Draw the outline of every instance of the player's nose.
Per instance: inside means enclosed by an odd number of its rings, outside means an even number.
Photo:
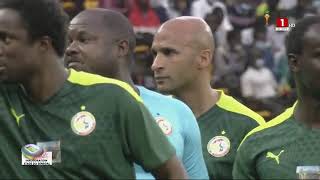
[[[151,67],[152,71],[158,71],[164,68],[163,59],[160,57],[159,52],[154,58],[154,60]]]
[[[65,54],[67,56],[71,56],[75,54],[79,53],[79,48],[76,42],[77,41],[72,41],[74,42],[69,43],[66,49]]]

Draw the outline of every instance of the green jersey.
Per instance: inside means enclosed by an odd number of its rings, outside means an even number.
[[[23,139],[18,130],[18,126],[12,114],[16,115],[14,110],[7,107],[7,102],[4,98],[4,96],[0,96],[0,133],[1,131],[0,140],[1,144],[0,149],[1,156],[0,157],[0,162],[2,165],[0,169],[0,175],[1,179],[10,179],[8,178],[17,179],[21,179],[28,176],[26,176],[25,171],[21,171],[20,167],[22,167],[20,158],[21,154],[21,147],[24,143]]]
[[[252,130],[245,138],[238,151],[233,173],[234,178],[239,179],[298,179],[297,171],[302,175],[313,174],[312,179],[320,179],[320,129],[312,129],[307,127],[293,117],[294,107],[291,107],[279,116],[263,125]]]
[[[210,179],[232,179],[232,169],[237,149],[241,141],[249,131],[260,124],[265,122],[263,118],[231,97],[226,95],[221,91],[219,91],[221,95],[217,103],[209,111],[197,118],[201,134],[203,154],[205,159]]]
[[[62,89],[45,103],[41,104],[32,103],[20,86],[15,90],[5,88],[2,92],[8,107],[10,107],[12,116],[5,118],[9,121],[1,122],[1,132],[6,131],[11,135],[2,134],[1,136],[7,136],[8,147],[0,146],[2,167],[0,171],[0,177],[12,177],[58,179],[82,178],[89,179],[103,178],[110,179],[131,179],[135,177],[133,162],[137,163],[149,171],[159,166],[172,157],[176,152],[144,106],[141,99],[130,86],[123,82],[91,74],[70,70],[70,74]],[[26,165],[22,166],[23,160],[27,158],[35,159],[33,152],[37,152],[47,153],[43,158],[51,158],[52,164],[47,166],[43,165],[34,166]],[[11,131],[5,130],[9,126],[13,126]],[[27,164],[31,161],[26,160]]]

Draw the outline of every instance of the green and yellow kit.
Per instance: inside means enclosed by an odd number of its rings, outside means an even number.
[[[309,172],[315,176],[311,179],[316,179],[320,178],[320,129],[313,129],[306,126],[296,119],[293,114],[294,110],[294,106],[293,106],[277,117],[263,125],[252,130],[245,138],[238,151],[233,173],[234,179],[298,179],[298,172]]]
[[[92,179],[102,178],[109,179],[131,179],[135,177],[133,162],[141,165],[147,171],[154,169],[172,157],[176,152],[144,106],[141,99],[128,84],[96,75],[70,70],[69,78],[58,92],[45,103],[37,104],[31,101],[22,88],[17,86],[11,87],[2,84],[0,105],[3,109],[0,113],[0,137],[1,143],[0,150],[1,154],[0,159],[1,164],[0,173],[0,178],[12,178],[33,179],[37,178],[56,179],[73,179],[77,178]],[[38,165],[34,166],[22,165],[22,156],[21,149],[28,144],[33,144],[48,152],[52,152],[52,165]]]
[[[197,118],[201,133],[204,159],[205,159],[210,179],[232,179],[232,169],[236,154],[237,149],[242,140],[249,131],[261,124],[265,123],[264,119],[259,115],[248,108],[230,96],[223,93],[223,91],[218,91],[220,94],[220,98],[216,104],[207,112]]]

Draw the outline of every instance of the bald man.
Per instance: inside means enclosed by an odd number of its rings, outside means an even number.
[[[264,119],[260,116],[233,98],[225,94],[221,91],[211,88],[210,84],[212,68],[212,59],[214,51],[213,37],[209,26],[200,18],[186,16],[169,20],[161,26],[155,35],[152,47],[152,51],[154,55],[154,60],[152,68],[158,90],[164,93],[173,95],[187,104],[191,109],[195,115],[200,128],[202,139],[202,148],[209,174],[210,179],[232,179],[232,169],[237,149],[241,141],[249,131],[260,124],[264,124]]]
[[[202,153],[201,144],[201,137],[198,125],[194,116],[190,108],[180,101],[149,90],[143,87],[134,85],[130,75],[129,67],[133,59],[133,55],[135,47],[135,35],[132,27],[127,18],[118,12],[102,9],[90,9],[82,12],[71,21],[69,28],[69,45],[66,50],[65,61],[67,67],[98,74],[103,76],[115,78],[126,82],[132,86],[141,97],[143,101],[170,142],[175,147],[176,155],[183,164],[190,179],[207,179],[208,175]],[[136,165],[136,175],[137,179],[153,179],[154,177],[148,171],[149,167],[143,167]],[[180,170],[168,162],[167,168],[170,172]],[[136,151],[142,151],[146,148],[142,146]],[[145,156],[149,157],[149,152],[145,152]],[[139,165],[143,165],[142,161]],[[157,164],[158,162],[152,162]]]

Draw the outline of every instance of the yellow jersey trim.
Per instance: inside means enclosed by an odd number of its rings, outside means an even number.
[[[79,72],[76,71],[72,69],[69,70],[70,73],[68,79],[68,81],[74,84],[77,84],[85,86],[89,86],[99,84],[113,84],[119,86],[125,90],[134,97],[137,101],[142,102],[143,102],[141,98],[134,90],[130,85],[122,81],[110,78],[107,78],[99,75],[93,74],[88,73],[79,71]]]
[[[263,130],[277,125],[280,124],[288,119],[293,115],[294,109],[297,103],[296,101],[295,104],[291,107],[287,109],[281,114],[275,118],[264,124],[257,127],[252,130],[246,135],[242,141],[239,146],[240,147],[241,145],[247,138],[255,133],[256,133]]]
[[[236,100],[232,97],[225,94],[224,93],[222,90],[215,90],[220,93],[220,97],[216,105],[225,110],[239,114],[240,114],[251,117],[253,119],[260,125],[265,124],[265,121],[263,117],[258,114],[242,104]]]

